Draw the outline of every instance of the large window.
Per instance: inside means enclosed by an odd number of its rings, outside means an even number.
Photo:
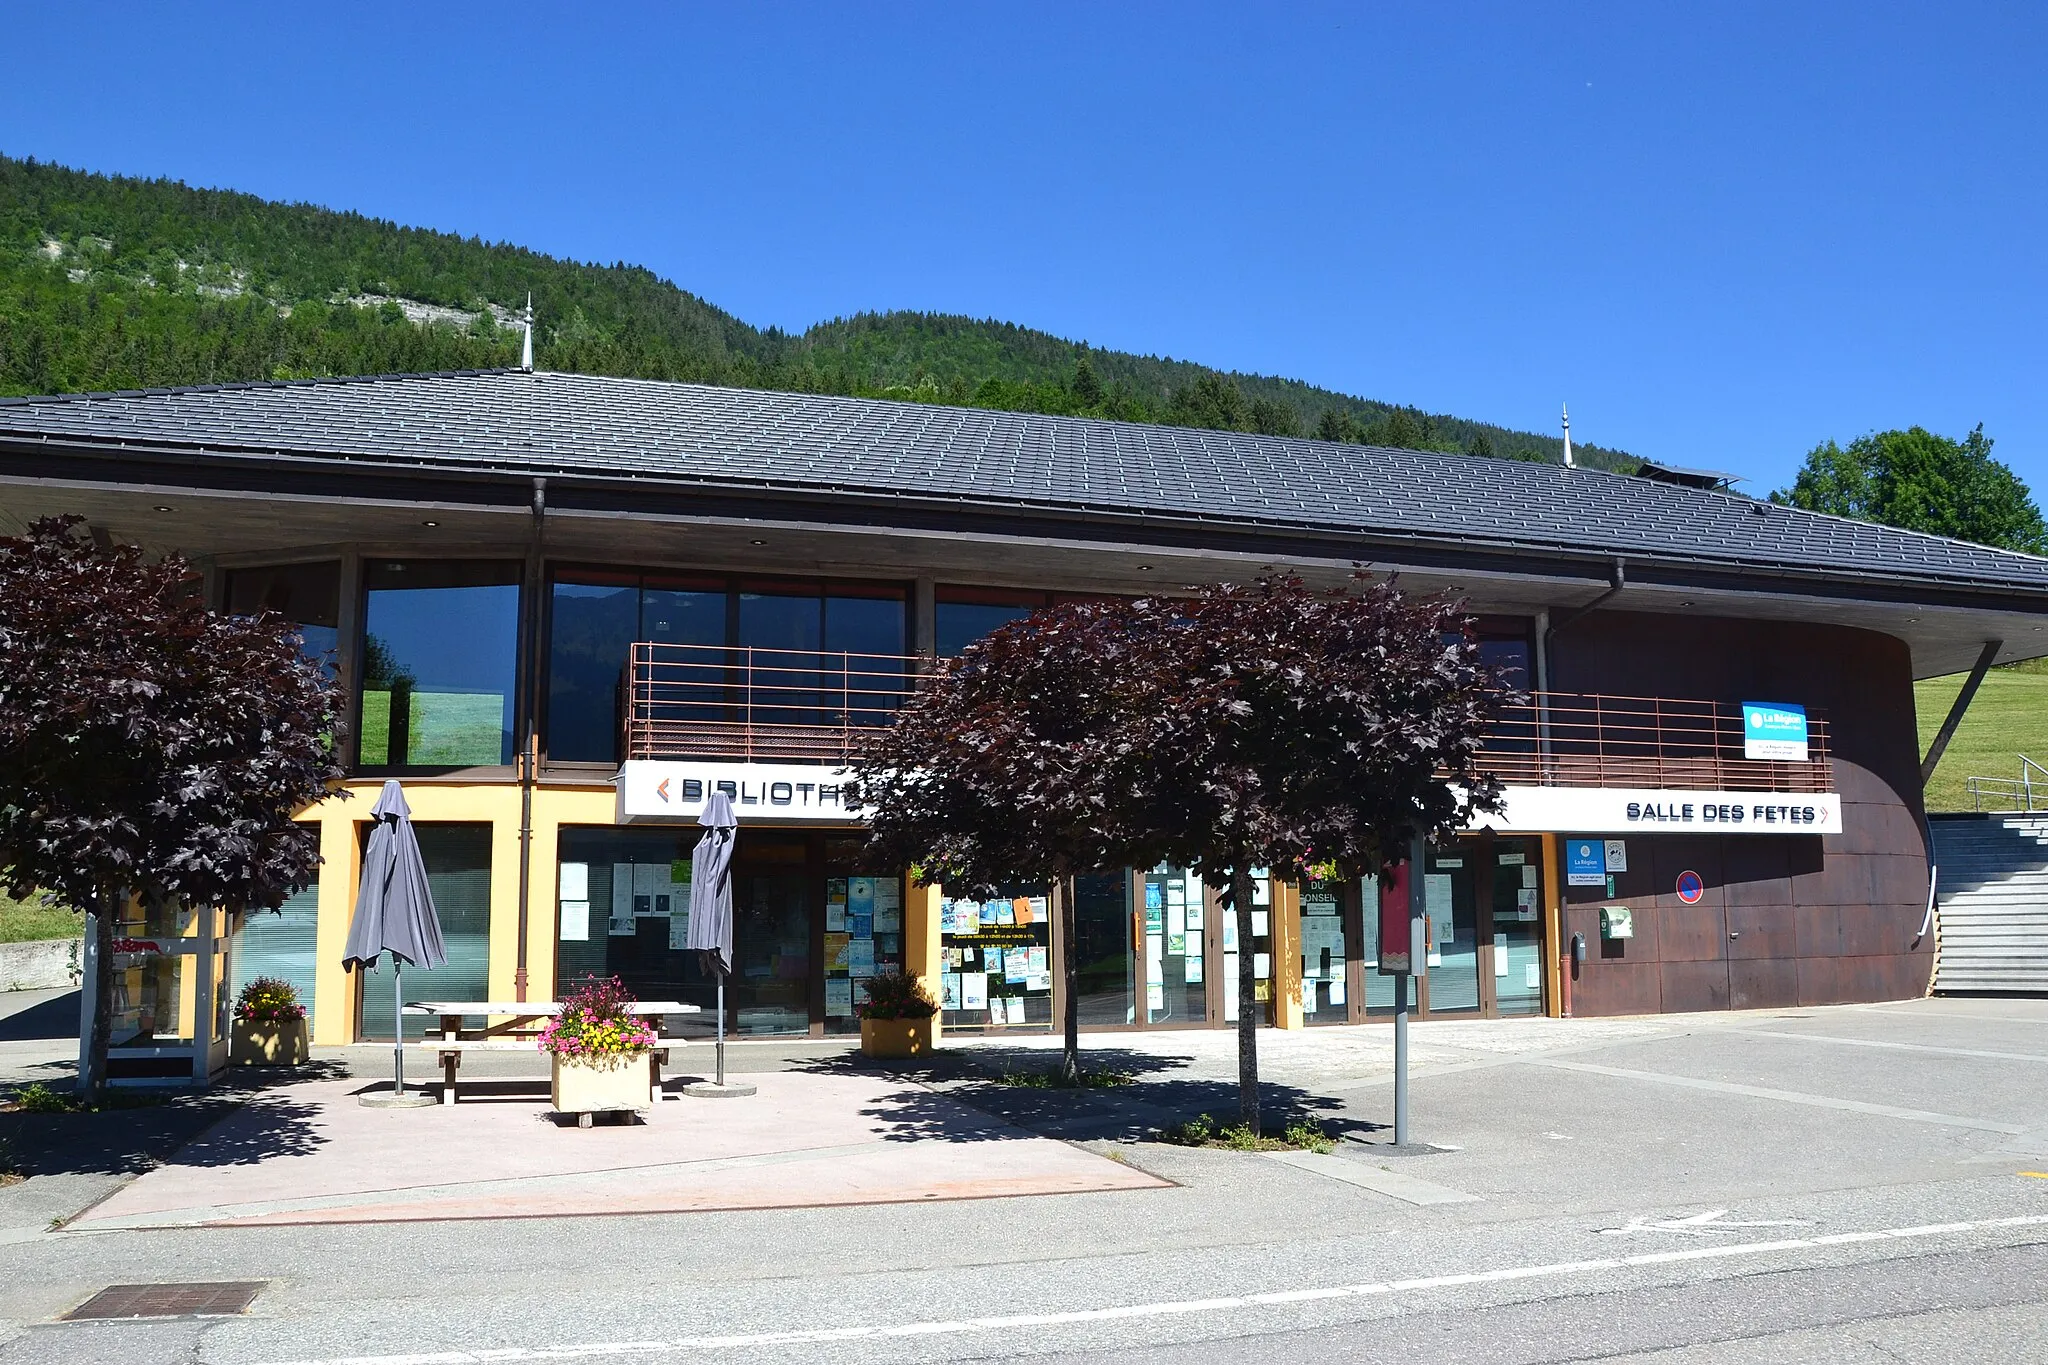
[[[238,570],[228,573],[225,584],[226,610],[244,616],[266,611],[280,616],[299,628],[304,653],[333,671],[338,638],[340,579],[338,562],[324,562]]]
[[[900,585],[652,576],[594,570],[564,570],[552,585],[546,732],[549,758],[560,761],[617,762],[626,697],[622,691],[630,649],[635,642],[730,648],[722,652],[661,651],[650,696],[667,704],[664,720],[734,720],[743,668],[751,666],[753,722],[788,725],[885,724],[901,684],[901,658],[907,651],[907,600]]]
[[[943,586],[938,591],[935,606],[935,648],[940,657],[955,657],[968,645],[1010,622],[1027,616],[1046,602],[1046,594]]]
[[[365,631],[358,760],[365,768],[452,767],[508,764],[513,759],[519,608],[519,566],[515,563],[436,561],[385,561],[366,564]]]
[[[231,990],[237,995],[249,982],[262,977],[285,980],[296,988],[298,1001],[311,1016],[315,1005],[317,948],[318,889],[316,884],[286,898],[277,911],[253,910],[244,915],[232,960]]]
[[[405,967],[400,984],[408,1001],[482,1001],[488,998],[492,827],[484,824],[413,823],[427,872],[428,884],[442,932],[447,962],[436,969]],[[375,970],[357,970],[361,993],[361,1038],[365,1041],[391,1041],[396,1004],[389,954],[385,954]],[[409,1036],[421,1038],[433,1019],[415,1015],[404,1022]]]

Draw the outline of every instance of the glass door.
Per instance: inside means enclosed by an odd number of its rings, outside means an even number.
[[[1344,1023],[1350,1020],[1349,941],[1347,930],[1353,887],[1341,882],[1310,879],[1301,887],[1301,914],[1300,937],[1303,1017],[1306,1024]]]
[[[1272,995],[1271,938],[1272,895],[1270,878],[1264,870],[1254,870],[1252,877],[1253,896],[1251,917],[1253,942],[1248,946],[1253,957],[1255,982],[1255,999],[1260,1008],[1263,1022],[1269,1022]],[[1222,928],[1222,1018],[1227,1023],[1234,1023],[1239,1017],[1238,975],[1241,949],[1238,932],[1238,918],[1234,911],[1224,913],[1219,906],[1218,913]]]
[[[1424,904],[1428,927],[1427,973],[1420,993],[1426,1014],[1478,1013],[1481,1008],[1476,853],[1474,846],[1461,842],[1426,850],[1424,876]]]
[[[1541,838],[1497,838],[1492,841],[1493,867],[1491,906],[1491,972],[1495,1012],[1502,1015],[1527,1015],[1543,1013],[1543,862]]]
[[[1074,918],[1077,983],[1076,1011],[1082,1028],[1129,1025],[1137,1022],[1135,997],[1137,984],[1131,885],[1127,873],[1120,871],[1075,877],[1074,882]]]
[[[1197,876],[1184,870],[1160,866],[1143,877],[1143,917],[1146,951],[1146,1021],[1153,1024],[1196,1023],[1209,1019],[1206,962],[1204,887]]]

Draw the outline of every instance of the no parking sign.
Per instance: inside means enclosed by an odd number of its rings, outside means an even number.
[[[1681,901],[1688,905],[1696,904],[1702,899],[1704,891],[1703,879],[1696,871],[1686,870],[1679,874],[1676,884],[1676,893]]]

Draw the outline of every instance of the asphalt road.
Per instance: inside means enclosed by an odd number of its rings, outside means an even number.
[[[358,1362],[457,1365],[493,1360],[937,1361],[1034,1356],[1050,1359],[1731,1362],[2048,1361],[2048,1057],[2048,1002],[1971,1000],[1650,1021],[1637,1028],[1418,1029],[1431,1061],[1414,1088],[1420,1135],[1453,1150],[1396,1152],[1377,1144],[1388,1098],[1383,1069],[1343,1034],[1272,1048],[1275,1090],[1366,1139],[1307,1169],[1265,1156],[1112,1141],[1089,1144],[1177,1182],[1161,1191],[738,1214],[101,1234],[29,1232],[0,1247],[0,1362]],[[52,1320],[106,1284],[195,1278],[266,1281],[248,1315],[90,1325]],[[1133,1044],[1159,1065],[1139,1087],[1180,1102],[1220,1077],[1212,1043],[1157,1035]]]

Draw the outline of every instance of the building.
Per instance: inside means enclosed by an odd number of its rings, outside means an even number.
[[[425,998],[545,998],[584,972],[618,973],[642,991],[709,1004],[709,989],[680,947],[696,804],[722,782],[738,801],[738,969],[730,999],[740,1033],[826,1033],[849,1029],[856,982],[875,965],[902,962],[947,995],[946,1028],[1050,1028],[1060,986],[1040,886],[969,906],[866,861],[835,776],[851,743],[887,718],[926,661],[1061,595],[1133,593],[1284,568],[1334,583],[1358,566],[1467,598],[1488,656],[1530,687],[1490,754],[1511,790],[1504,816],[1427,855],[1433,965],[1418,1004],[1427,1015],[1640,1012],[1902,998],[1926,989],[1933,954],[1913,679],[2048,652],[2048,561],[1771,506],[1650,467],[1647,476],[1208,431],[511,370],[0,401],[0,515],[12,523],[76,512],[101,535],[195,558],[219,607],[284,612],[352,687],[348,796],[313,809],[326,865],[319,886],[241,927],[234,976],[285,974],[310,997],[318,1042],[390,1037],[392,1004],[339,971],[367,812],[386,775],[404,779],[433,872],[452,960],[417,987]],[[1392,1007],[1360,887],[1263,885],[1258,942],[1240,946],[1200,885],[1175,869],[1133,869],[1079,879],[1080,1016],[1088,1028],[1216,1026],[1232,1019],[1235,954],[1254,953],[1270,1021],[1285,1028],[1367,1018]],[[178,971],[126,958],[124,1032],[135,1042],[175,1030]]]

